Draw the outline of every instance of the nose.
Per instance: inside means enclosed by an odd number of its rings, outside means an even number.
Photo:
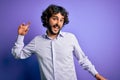
[[[57,24],[60,25],[60,20],[57,20]]]

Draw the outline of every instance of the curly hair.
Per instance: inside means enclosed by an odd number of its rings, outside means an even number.
[[[41,20],[43,24],[44,27],[48,27],[49,25],[49,18],[53,15],[59,13],[61,13],[62,16],[64,16],[64,20],[63,27],[64,25],[69,23],[68,16],[68,12],[65,10],[66,9],[60,6],[55,5],[51,4],[53,5],[48,6],[48,8],[42,12]]]

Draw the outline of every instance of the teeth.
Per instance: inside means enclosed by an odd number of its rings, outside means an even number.
[[[60,28],[58,26],[54,26],[54,28]]]

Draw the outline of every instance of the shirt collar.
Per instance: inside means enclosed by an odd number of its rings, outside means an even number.
[[[60,31],[56,39],[60,37],[64,37],[64,35],[62,31]],[[45,38],[49,39],[51,38],[47,35],[47,31],[43,36]]]

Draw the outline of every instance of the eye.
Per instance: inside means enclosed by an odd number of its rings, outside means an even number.
[[[60,22],[64,22],[63,18],[62,20],[61,18]]]
[[[54,20],[57,20],[57,18],[55,17],[51,18]]]

